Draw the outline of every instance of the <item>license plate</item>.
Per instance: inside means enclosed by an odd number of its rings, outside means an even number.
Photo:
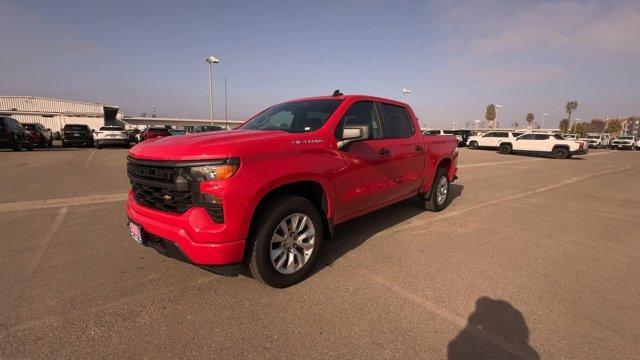
[[[74,137],[78,137],[81,135],[79,134],[73,134]]]
[[[130,233],[132,238],[139,243],[142,244],[141,227],[136,224],[132,222],[129,222]]]

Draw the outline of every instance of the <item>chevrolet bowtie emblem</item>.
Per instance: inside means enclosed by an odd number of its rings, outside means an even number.
[[[164,196],[163,194],[163,199],[166,201],[170,201],[174,198],[170,195],[166,194]]]

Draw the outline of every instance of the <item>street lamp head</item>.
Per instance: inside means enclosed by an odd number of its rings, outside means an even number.
[[[401,90],[403,94],[411,94],[412,91],[408,89],[404,88]]]
[[[220,61],[219,59],[214,56],[209,56],[209,57],[205,59],[205,63],[206,62],[210,64],[219,63]]]
[[[547,113],[544,113],[544,111],[541,115],[545,116],[549,116],[551,114]]]
[[[504,106],[500,105],[495,104],[495,107],[498,108],[504,108],[502,107]]]

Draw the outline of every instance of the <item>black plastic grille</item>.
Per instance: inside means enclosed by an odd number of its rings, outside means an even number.
[[[206,204],[206,209],[209,214],[214,221],[214,222],[219,223],[223,223],[224,221],[223,208],[222,204]]]
[[[182,192],[164,188],[148,185],[133,183],[132,188],[135,201],[145,206],[165,211],[179,213],[183,213],[193,206],[193,199],[190,191]]]

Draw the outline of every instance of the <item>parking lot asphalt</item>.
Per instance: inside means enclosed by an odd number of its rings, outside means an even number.
[[[448,208],[439,213],[423,212],[415,200],[405,201],[336,227],[335,239],[325,248],[311,277],[288,289],[272,289],[245,276],[223,276],[165,257],[129,238],[123,200],[129,184],[125,174],[126,150],[120,149],[56,149],[27,152],[0,152],[0,298],[0,358],[357,358],[490,359],[511,358],[640,359],[640,216],[640,151],[591,151],[588,155],[567,160],[500,155],[492,151],[460,150],[459,179],[451,188],[453,198]]]

